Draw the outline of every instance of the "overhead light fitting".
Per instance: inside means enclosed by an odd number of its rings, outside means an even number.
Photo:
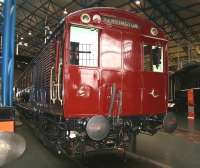
[[[4,0],[0,0],[0,7],[3,6]]]
[[[63,12],[63,14],[67,15],[68,13],[66,7]]]
[[[17,45],[19,46],[23,46],[27,47],[28,45],[28,43],[25,43],[21,41],[20,42],[19,41]]]
[[[29,43],[24,43],[24,47],[25,45],[27,48],[28,44]]]
[[[141,1],[140,0],[136,0],[135,3],[136,5],[140,5],[141,3]]]
[[[31,36],[32,34],[31,30],[30,32],[29,30],[28,35]]]
[[[23,40],[25,38],[22,37],[19,39]]]

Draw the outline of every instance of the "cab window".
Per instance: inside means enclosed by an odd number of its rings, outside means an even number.
[[[70,33],[70,63],[74,65],[84,66],[93,67],[97,67],[98,65],[98,29],[92,28],[86,28],[74,26],[71,26]]]
[[[163,48],[159,46],[151,45],[144,45],[143,48],[144,52],[143,50],[144,56],[144,71],[157,72],[163,72]]]

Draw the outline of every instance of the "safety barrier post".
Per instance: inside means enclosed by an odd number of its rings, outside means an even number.
[[[187,118],[190,119],[195,119],[194,104],[194,90],[193,89],[189,89],[187,90],[187,94],[188,108],[188,114]]]

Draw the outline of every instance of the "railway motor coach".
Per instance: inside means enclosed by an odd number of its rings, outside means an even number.
[[[154,25],[151,21],[141,18],[130,12],[112,8],[88,8],[72,13],[65,17],[48,40],[39,55],[35,57],[16,83],[16,106],[24,115],[29,123],[30,121],[38,131],[43,142],[60,154],[63,153],[73,156],[81,154],[84,152],[93,151],[100,149],[108,149],[121,148],[128,150],[135,151],[136,139],[136,135],[140,133],[147,133],[152,135],[160,129],[164,127],[165,131],[172,132],[176,127],[176,119],[171,113],[167,113],[168,89],[167,41],[163,32]]]

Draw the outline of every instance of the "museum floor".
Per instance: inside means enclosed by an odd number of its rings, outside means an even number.
[[[187,120],[186,117],[182,117],[178,116],[179,127],[174,134],[168,134],[163,132],[159,132],[159,133],[153,136],[143,135],[139,135],[137,141],[137,153],[138,155],[146,157],[173,168],[200,168],[200,121],[196,119],[197,120]],[[3,168],[64,168],[73,168],[77,167],[71,160],[65,159],[60,159],[46,149],[40,142],[33,134],[31,129],[25,125],[21,125],[23,126],[17,127],[16,132],[24,137],[26,141],[27,145],[26,151],[22,157],[15,161],[9,164],[4,166]],[[123,162],[122,160],[114,156],[105,156],[105,158],[99,157],[101,158],[95,157],[97,158],[91,160],[91,163],[88,167],[102,168],[111,167],[116,167],[114,168],[123,167],[143,167],[141,166],[136,166],[135,161],[130,161],[128,164]]]

